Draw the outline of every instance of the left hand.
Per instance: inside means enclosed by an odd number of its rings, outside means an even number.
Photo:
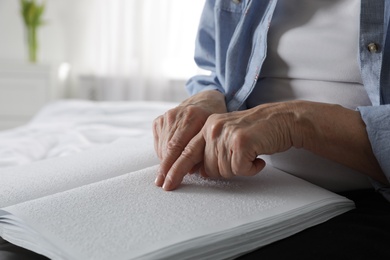
[[[265,167],[265,162],[261,159],[256,157],[262,154],[271,154],[284,151],[290,148],[293,142],[292,138],[291,129],[293,129],[293,121],[294,113],[292,107],[282,103],[276,103],[256,107],[243,111],[221,114],[214,114],[209,117],[201,131],[187,146],[168,172],[163,187],[166,191],[174,189],[179,185],[186,174],[196,165],[203,163],[202,171],[208,176],[214,178],[222,177],[227,178],[240,175],[245,176],[252,176],[256,174]]]

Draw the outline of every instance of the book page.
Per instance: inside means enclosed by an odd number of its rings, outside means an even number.
[[[55,259],[60,259],[65,256],[74,259],[129,259],[138,258],[197,259],[206,256],[230,257],[283,238],[342,213],[354,207],[353,202],[295,177],[269,167],[254,177],[239,177],[228,180],[207,180],[196,174],[186,176],[182,185],[174,192],[167,192],[153,185],[157,165],[139,171],[123,175],[24,203],[5,208],[0,219],[0,235],[11,242]],[[30,229],[31,240],[21,232],[13,227],[11,223],[21,223]]]
[[[112,143],[73,155],[45,160],[23,166],[5,168],[0,170],[0,208],[63,191],[123,174],[158,164],[158,160],[153,148],[153,140],[151,133],[145,137],[139,138],[122,138]]]

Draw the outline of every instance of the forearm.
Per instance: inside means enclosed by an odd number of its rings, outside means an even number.
[[[341,107],[343,106],[301,101],[291,103],[295,111],[293,134],[293,146],[306,149],[314,153],[345,165],[361,172],[376,180],[386,184],[388,183],[373,153],[370,142],[368,138],[365,125],[361,117],[359,112]]]

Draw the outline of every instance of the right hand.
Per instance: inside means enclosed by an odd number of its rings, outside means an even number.
[[[198,93],[184,101],[178,106],[168,111],[154,120],[153,124],[154,144],[155,150],[161,162],[158,174],[154,184],[161,187],[164,183],[165,177],[171,167],[179,157],[186,146],[201,130],[209,116],[215,113],[225,113],[227,112],[224,95],[218,91],[212,90]]]

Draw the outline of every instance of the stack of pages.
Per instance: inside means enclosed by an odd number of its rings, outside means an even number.
[[[1,170],[0,215],[0,236],[5,240],[53,259],[204,259],[222,259],[234,257],[292,235],[354,208],[352,201],[269,166],[255,177],[234,178],[230,180],[207,180],[196,174],[186,176],[182,185],[175,191],[167,192],[153,185],[159,163],[154,154],[152,138],[128,139],[124,138],[110,144],[71,156],[49,159],[23,166],[5,168]]]

